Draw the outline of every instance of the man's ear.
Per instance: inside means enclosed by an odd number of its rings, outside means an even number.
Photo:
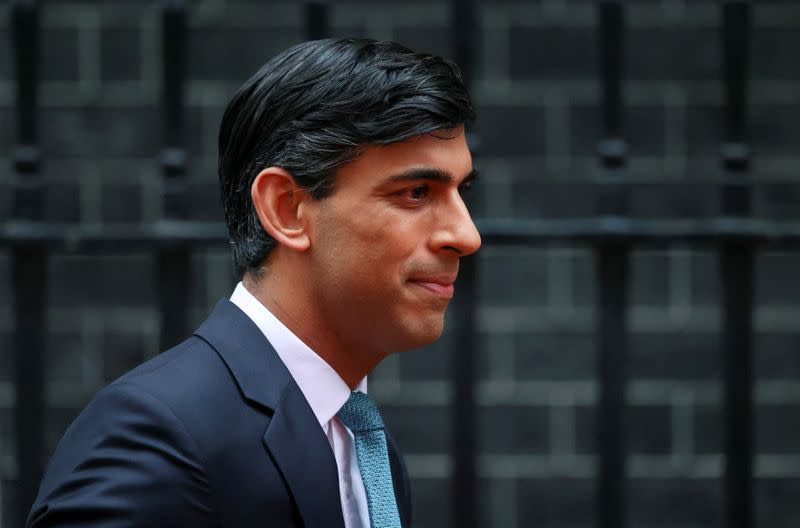
[[[286,170],[276,167],[270,167],[261,171],[256,177],[251,187],[251,197],[257,214],[264,229],[271,236],[280,244],[297,251],[306,251],[310,245],[310,239],[300,216],[300,203],[310,197]]]

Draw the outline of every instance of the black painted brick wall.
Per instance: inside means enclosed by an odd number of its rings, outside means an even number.
[[[478,333],[481,526],[591,527],[593,515],[595,431],[594,269],[592,251],[581,247],[483,248],[479,289],[482,300]],[[60,0],[43,3],[41,142],[45,157],[47,220],[72,222],[148,222],[160,217],[159,16],[158,2]],[[484,176],[473,206],[476,216],[535,218],[591,215],[594,210],[595,147],[599,132],[595,3],[588,0],[478,1],[480,32],[474,93],[482,145],[477,164]],[[719,272],[711,250],[681,246],[662,251],[635,251],[631,268],[631,381],[629,387],[629,516],[632,526],[701,527],[721,526],[721,418]],[[714,186],[723,176],[717,159],[723,126],[718,1],[643,0],[627,3],[626,131],[633,151],[624,176],[632,185],[631,214],[637,217],[710,217],[720,212]],[[55,256],[50,262],[48,382],[47,452],[72,418],[98,388],[156,351],[158,331],[151,255]],[[191,218],[221,220],[215,180],[216,135],[222,109],[238,85],[270,56],[303,38],[301,2],[197,0],[189,2],[187,118]],[[778,528],[800,524],[800,283],[796,279],[800,256],[769,252],[758,257],[756,364],[757,525]],[[756,215],[795,220],[800,216],[800,60],[800,7],[795,0],[762,0],[754,8],[750,121],[753,147]],[[371,387],[407,457],[413,481],[417,528],[445,527],[448,519],[451,431],[449,378],[453,338],[449,330],[438,344],[388,359],[372,376]],[[331,32],[394,39],[415,48],[450,56],[449,4],[442,0],[332,2]],[[0,526],[16,526],[11,336],[13,329],[9,256],[0,252]],[[14,112],[8,5],[0,5],[0,222],[9,217]],[[224,246],[198,252],[193,261],[192,322],[198,323],[218,297],[230,294],[232,282]]]

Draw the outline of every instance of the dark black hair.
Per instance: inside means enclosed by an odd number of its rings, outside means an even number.
[[[471,102],[458,68],[452,62],[432,55],[416,53],[396,43],[350,38],[312,41],[294,46],[269,61],[236,92],[223,115],[219,136],[219,175],[222,199],[236,271],[240,275],[247,270],[257,271],[276,242],[262,228],[252,203],[250,189],[257,174],[266,167],[275,166],[283,168],[316,199],[323,199],[333,191],[336,169],[358,156],[360,146],[398,143],[417,135],[451,131],[460,125],[467,125],[475,118]]]

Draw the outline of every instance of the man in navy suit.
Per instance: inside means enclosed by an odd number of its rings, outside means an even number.
[[[221,300],[193,336],[103,388],[67,430],[49,464],[27,526],[95,526],[368,528],[410,526],[409,484],[404,465],[376,410],[366,396],[366,375],[388,354],[422,346],[439,338],[461,257],[477,251],[481,240],[461,197],[475,176],[463,129],[474,115],[458,69],[445,59],[413,52],[397,44],[352,38],[301,43],[272,59],[237,91],[225,112],[219,136],[219,179],[234,261],[242,279],[229,299]],[[351,418],[364,407],[365,418]]]

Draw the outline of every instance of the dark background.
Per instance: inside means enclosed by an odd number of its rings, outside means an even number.
[[[594,514],[595,413],[594,272],[592,251],[579,247],[511,248],[485,246],[480,253],[479,376],[478,396],[482,527],[590,527]],[[42,2],[41,130],[48,220],[81,223],[151,222],[161,217],[160,6],[154,1]],[[473,90],[482,145],[476,164],[483,176],[474,205],[475,217],[537,218],[593,215],[600,121],[595,2],[576,0],[504,1],[478,2],[479,50]],[[680,528],[721,526],[722,492],[719,274],[715,253],[675,245],[667,251],[634,251],[631,267],[631,380],[626,392],[630,415],[629,525]],[[719,2],[696,0],[632,0],[626,3],[626,127],[632,153],[622,178],[632,184],[631,214],[636,217],[711,217],[720,213],[715,186],[723,177],[718,155],[723,133]],[[97,389],[159,349],[153,256],[144,254],[129,256],[53,256],[48,271],[47,452]],[[271,56],[304,38],[302,2],[199,0],[189,2],[187,113],[191,218],[221,221],[216,180],[216,137],[223,107],[238,86]],[[757,527],[797,527],[800,513],[800,254],[767,253],[757,257],[755,460]],[[800,168],[800,5],[795,1],[765,0],[754,3],[749,111],[757,217],[799,219],[798,172]],[[438,345],[388,358],[370,378],[370,386],[406,456],[413,482],[416,528],[444,527],[449,519],[450,431],[450,333]],[[331,33],[396,40],[418,50],[452,56],[449,1],[334,1],[331,8]],[[14,460],[11,279],[7,252],[0,251],[0,524],[14,527],[16,465]],[[0,4],[0,222],[10,218],[14,127],[9,6]],[[194,256],[191,320],[199,324],[217,299],[232,292],[229,255],[223,244]]]

